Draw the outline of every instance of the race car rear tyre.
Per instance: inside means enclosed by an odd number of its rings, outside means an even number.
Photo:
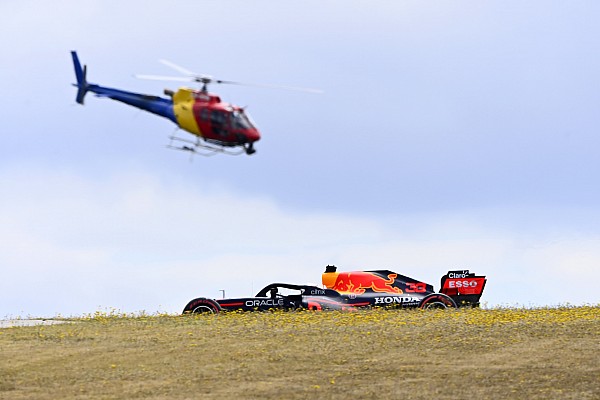
[[[219,304],[215,301],[211,299],[205,298],[197,298],[190,301],[185,307],[182,314],[197,313],[210,313],[214,314],[218,313],[222,310]]]
[[[419,305],[419,308],[424,309],[438,309],[457,308],[457,304],[455,302],[452,298],[442,293],[434,293],[429,295],[422,299]]]

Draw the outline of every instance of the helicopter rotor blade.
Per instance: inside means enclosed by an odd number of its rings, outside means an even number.
[[[195,73],[170,61],[163,59],[158,60],[163,64],[186,76],[184,77],[161,76],[157,75],[135,75],[137,78],[155,80],[172,81],[195,82],[204,84],[205,89],[206,85],[211,83],[224,84],[253,87],[296,91],[319,94],[324,92],[322,90],[313,88],[298,87],[292,86],[241,82],[216,79],[208,75],[204,75]]]
[[[150,75],[136,74],[134,75],[136,78],[150,80],[171,81],[175,81],[186,82],[193,81],[193,79],[184,77],[163,76],[155,75]]]
[[[170,61],[163,59],[158,60],[163,64],[185,75],[192,76],[196,76],[199,75],[195,73]]]
[[[294,91],[298,91],[318,94],[323,93],[323,90],[312,88],[299,87],[280,85],[267,84],[255,83],[248,83],[232,81],[218,80],[214,80],[213,82],[221,84],[228,84],[253,87],[274,89],[278,89]]]
[[[242,86],[263,88],[288,90],[319,94],[324,92],[319,89],[309,88],[278,85],[254,83],[241,82],[225,80],[214,79],[207,76],[199,75],[195,76],[183,77],[153,75],[135,74],[135,78],[150,80],[168,81],[189,82],[225,84]]]
[[[168,60],[162,59],[161,58],[160,62],[184,75],[188,76],[188,81],[196,82],[206,84],[211,83],[216,81],[210,76],[196,73],[178,65]]]

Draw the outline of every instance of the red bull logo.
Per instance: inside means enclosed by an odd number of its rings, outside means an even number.
[[[382,276],[377,273],[358,271],[346,272],[338,273],[332,272],[323,274],[323,284],[327,287],[336,291],[346,293],[350,293],[359,295],[370,289],[375,292],[386,293],[393,293],[400,294],[404,293],[401,289],[393,286],[397,274],[391,273],[386,276]]]

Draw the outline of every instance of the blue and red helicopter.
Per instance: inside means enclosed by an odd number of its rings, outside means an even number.
[[[174,81],[190,81],[202,84],[200,91],[181,86],[177,91],[165,89],[164,93],[168,98],[124,91],[87,82],[87,65],[82,67],[76,52],[71,51],[77,83],[72,85],[77,87],[76,102],[83,105],[85,95],[90,91],[98,97],[109,98],[169,119],[181,129],[197,137],[193,140],[171,136],[171,142],[184,142],[181,146],[168,145],[168,147],[197,154],[210,155],[218,152],[235,155],[245,153],[249,155],[255,153],[254,143],[260,139],[261,135],[244,108],[222,101],[218,95],[209,92],[207,88],[210,83],[254,86],[318,92],[318,90],[281,86],[244,83],[214,79],[209,76],[196,74],[169,61],[160,60],[166,65],[185,75],[181,77],[146,75],[135,75],[139,78]]]

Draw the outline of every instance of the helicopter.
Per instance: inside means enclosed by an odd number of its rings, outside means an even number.
[[[261,134],[244,108],[222,101],[219,96],[208,91],[208,84],[229,84],[295,90],[317,93],[321,91],[313,89],[271,85],[245,83],[215,79],[209,76],[197,74],[166,60],[160,62],[185,75],[180,77],[148,75],[136,75],[137,78],[170,81],[189,81],[202,84],[200,90],[185,87],[181,87],[176,91],[165,89],[164,93],[168,98],[152,95],[140,94],[102,86],[87,82],[87,64],[82,67],[76,51],[71,51],[77,83],[72,85],[77,87],[76,102],[83,105],[85,95],[90,91],[98,97],[109,98],[169,119],[181,129],[195,136],[195,140],[171,136],[171,143],[166,147],[202,155],[211,155],[222,153],[233,155],[245,154],[250,155],[255,153],[254,143],[260,140]]]

